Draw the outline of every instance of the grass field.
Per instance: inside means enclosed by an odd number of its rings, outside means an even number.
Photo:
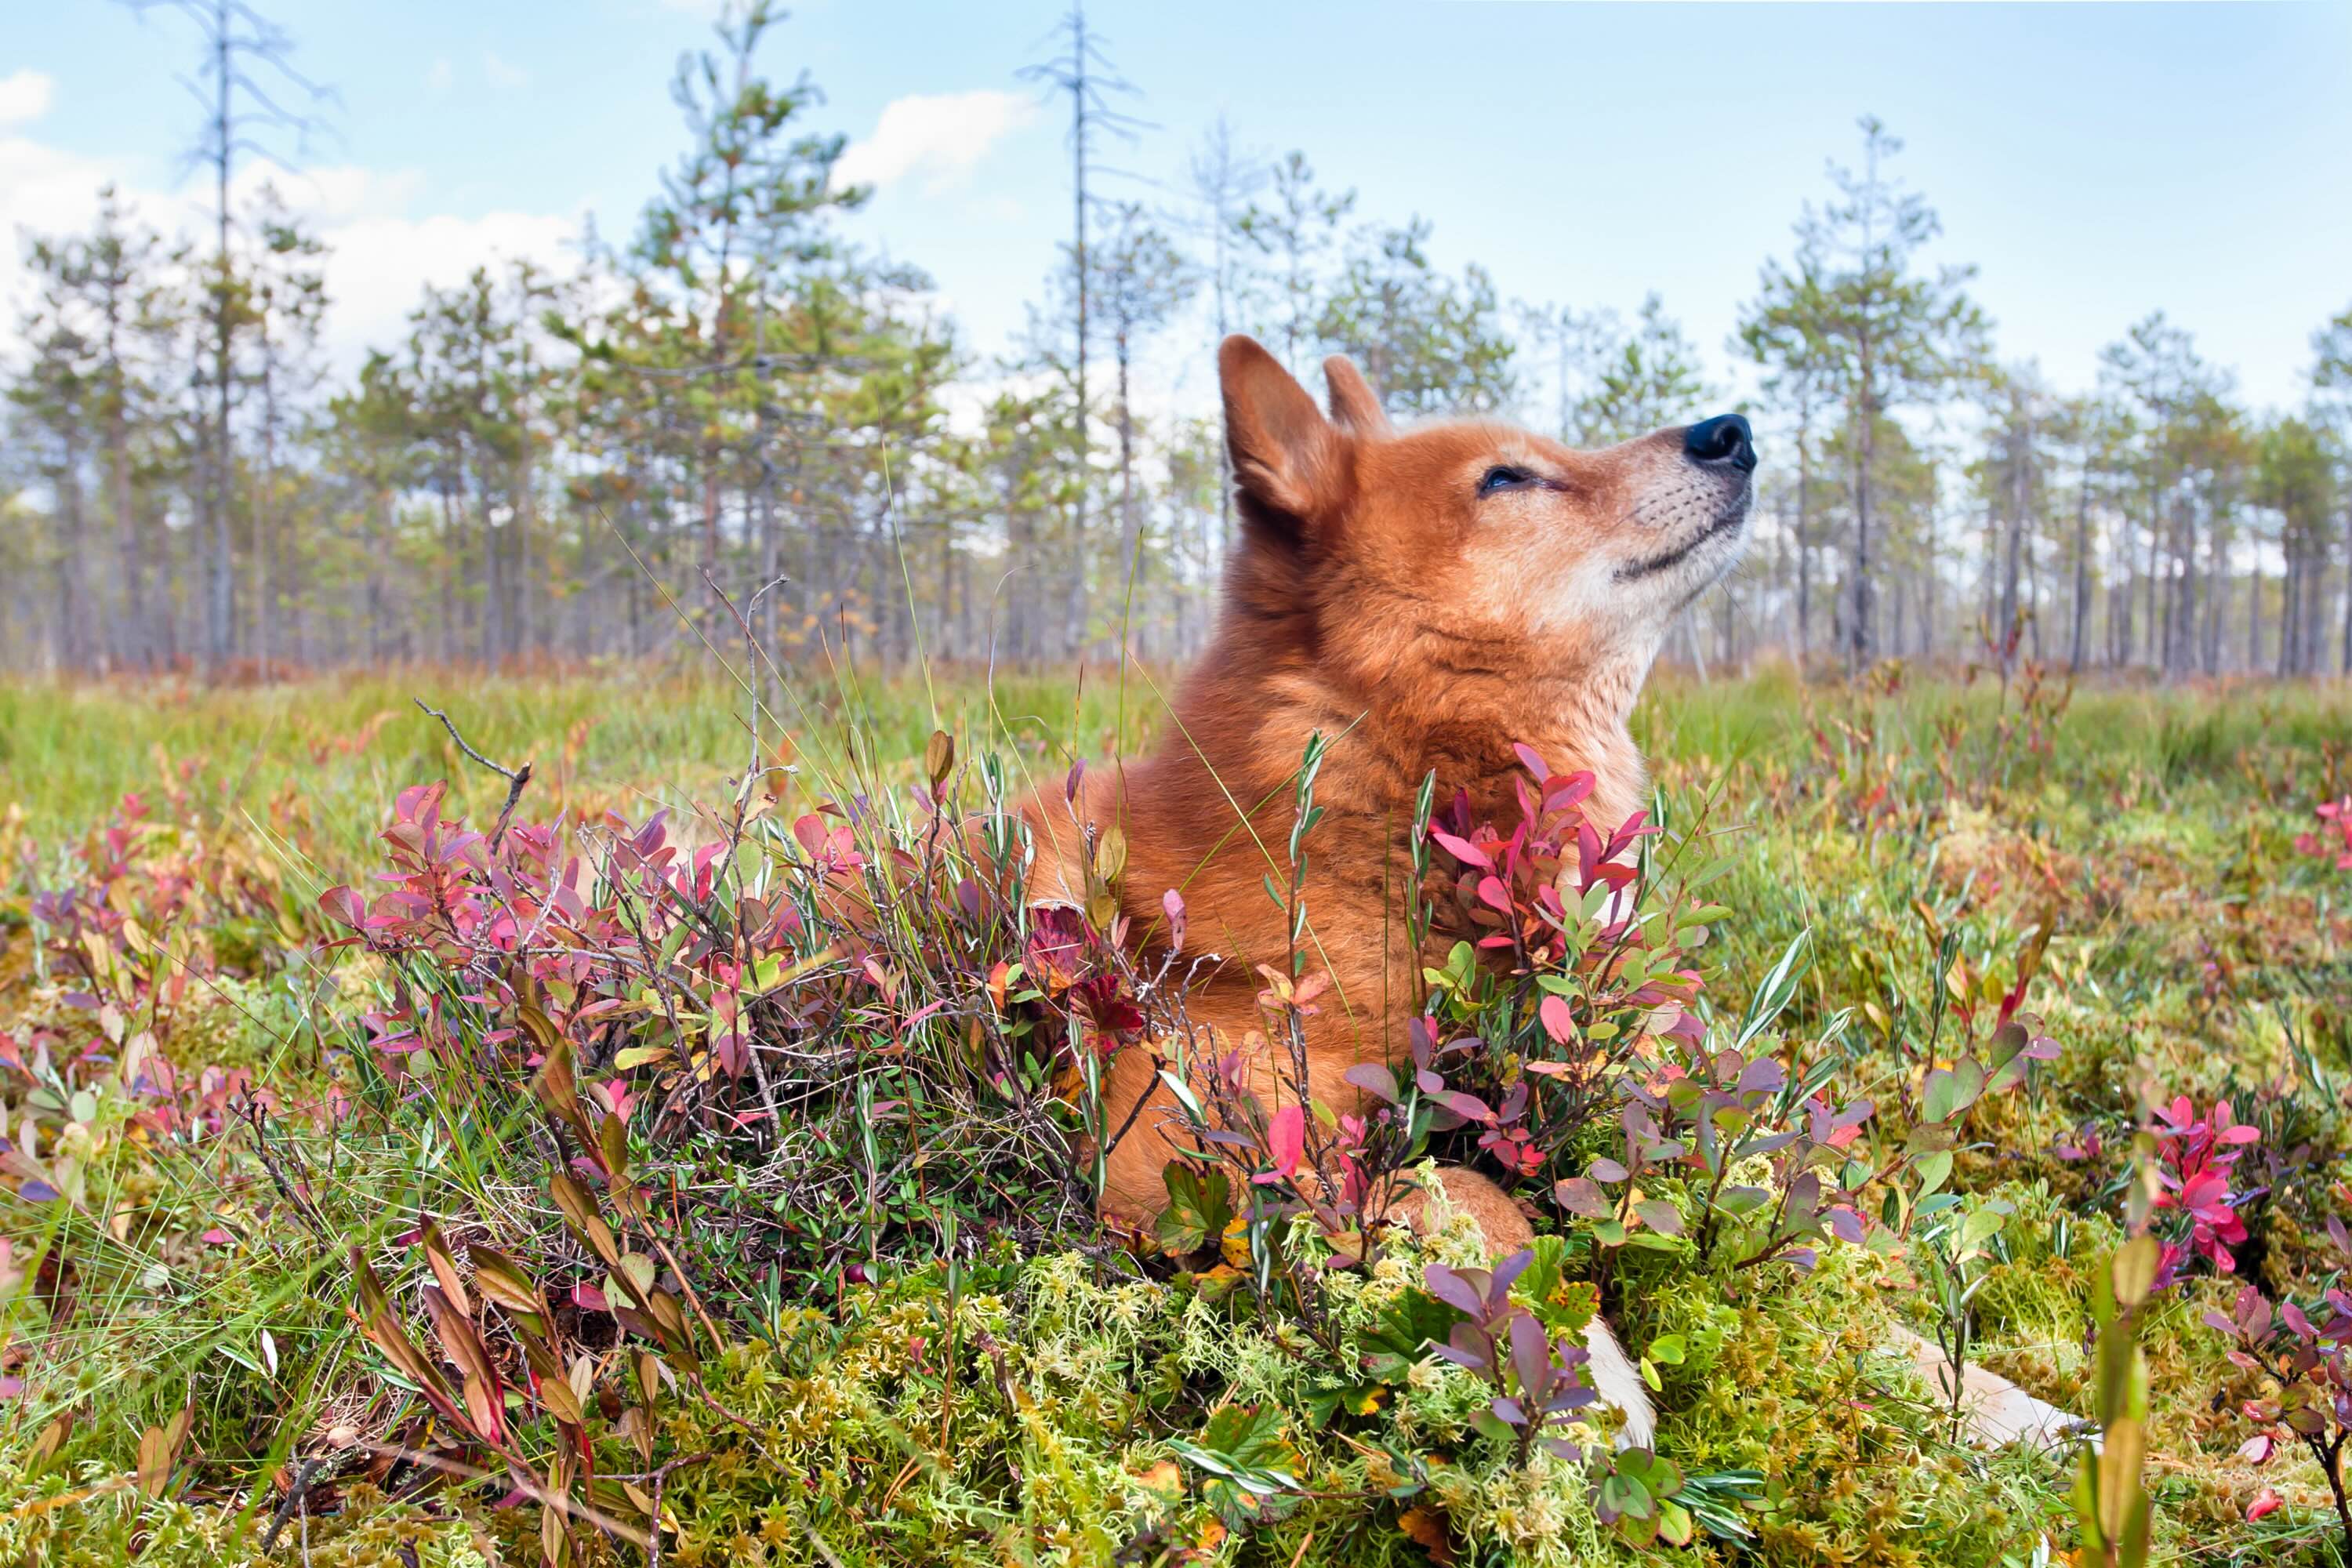
[[[1121,1251],[1075,1217],[1086,1090],[1037,1021],[1076,1016],[1075,995],[991,965],[1038,954],[945,895],[893,905],[859,970],[831,927],[816,861],[866,877],[922,834],[927,737],[951,731],[967,805],[999,756],[1009,787],[1156,732],[1165,679],[809,678],[778,693],[761,724],[772,832],[722,853],[751,741],[744,692],[723,676],[604,670],[526,678],[412,671],[262,689],[0,685],[0,1562],[609,1562],[1879,1563],[2127,1562],[2087,1542],[2074,1455],[1972,1448],[1921,1379],[1882,1353],[1899,1322],[2105,1427],[2110,1455],[2144,1438],[2153,1562],[2330,1563],[2352,1538],[2329,1483],[2352,1413],[2335,1306],[2352,1090],[2352,874],[2319,807],[2352,787],[2352,693],[2340,687],[2065,690],[2053,682],[1660,680],[1638,717],[1672,844],[1715,861],[1705,896],[1657,871],[1658,944],[1702,978],[1689,1031],[1786,1074],[1786,1091],[1727,1091],[1727,1170],[1660,1162],[1586,1210],[1552,1204],[1555,1179],[1607,1171],[1616,1111],[1567,1123],[1520,1182],[1549,1237],[1516,1300],[1551,1333],[1600,1299],[1659,1389],[1658,1470],[1547,1456],[1486,1408],[1507,1384],[1423,1354],[1424,1265],[1467,1262],[1459,1235],[1348,1264],[1303,1216],[1262,1215]],[[423,850],[388,883],[383,832],[418,822],[407,786],[449,780],[440,819],[496,820],[507,784],[465,758],[415,699],[444,710],[487,758],[534,766],[518,822],[706,812],[677,866],[715,844],[717,882],[681,893],[593,875],[608,947],[649,960],[634,980],[486,961],[500,914],[537,889]],[[1535,992],[1483,981],[1450,994],[1497,1089],[1521,1079]],[[380,913],[418,886],[455,911],[353,934],[320,900],[345,884]],[[2242,1284],[2309,1316],[2307,1347],[2282,1329],[2228,1357]],[[1709,1059],[1635,1025],[1634,1081],[1704,1078]],[[1577,942],[1559,972],[1592,1041],[1610,969]],[[837,793],[874,803],[824,848],[785,826]],[[2161,1270],[2116,1313],[2111,1263],[2141,1233]],[[1807,1108],[1869,1101],[1859,1132],[1803,1134]],[[2050,1060],[1998,1058],[2012,1010],[2055,1047]],[[579,1096],[547,1089],[546,1058],[578,1051]],[[1475,1160],[1472,1130],[1430,1132],[1424,1152]],[[758,963],[745,944],[789,905],[800,912]],[[2111,1464],[2088,1513],[2142,1484]]]

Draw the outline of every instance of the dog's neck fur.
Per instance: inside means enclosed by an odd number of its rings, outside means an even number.
[[[1267,811],[1286,823],[1291,794],[1284,783],[1297,767],[1307,733],[1319,730],[1331,743],[1316,796],[1332,816],[1364,819],[1335,832],[1360,833],[1374,821],[1395,825],[1374,837],[1399,844],[1423,778],[1435,772],[1441,807],[1461,788],[1479,815],[1502,821],[1513,813],[1512,783],[1522,772],[1513,743],[1528,745],[1556,773],[1590,770],[1597,781],[1589,811],[1598,826],[1613,829],[1643,804],[1647,772],[1629,729],[1630,714],[1655,649],[1654,643],[1538,665],[1501,649],[1468,649],[1461,640],[1421,625],[1408,603],[1393,616],[1362,616],[1354,625],[1325,625],[1292,557],[1253,539],[1237,554],[1228,583],[1228,611],[1175,705],[1181,733],[1170,736],[1154,766],[1129,774],[1129,788],[1139,795],[1198,791],[1202,765],[1245,807],[1271,795]]]

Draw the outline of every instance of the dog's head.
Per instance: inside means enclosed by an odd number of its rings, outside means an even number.
[[[1328,359],[1329,416],[1258,342],[1237,335],[1222,344],[1220,364],[1228,442],[1245,531],[1233,582],[1244,612],[1309,611],[1321,657],[1347,659],[1378,680],[1413,662],[1568,676],[1605,668],[1645,669],[1676,613],[1731,566],[1743,546],[1757,458],[1746,419],[1729,415],[1582,452],[1500,421],[1447,421],[1397,431],[1350,361]]]

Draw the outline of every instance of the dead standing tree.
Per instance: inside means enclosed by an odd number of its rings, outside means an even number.
[[[1074,647],[1084,644],[1088,613],[1087,549],[1089,454],[1087,374],[1090,284],[1088,258],[1089,175],[1097,172],[1090,160],[1099,134],[1133,142],[1144,122],[1109,107],[1110,94],[1134,96],[1139,90],[1118,74],[1102,47],[1103,39],[1089,30],[1082,0],[1076,0],[1048,37],[1060,47],[1055,54],[1018,72],[1020,79],[1044,83],[1049,92],[1068,93],[1071,109],[1069,140],[1073,174],[1073,234],[1070,275],[1073,294],[1076,411],[1074,442],[1076,483],[1073,487],[1072,560],[1068,571],[1067,636]]]
[[[333,90],[304,78],[290,63],[293,37],[240,0],[121,0],[141,16],[159,7],[178,11],[199,28],[202,59],[195,75],[178,78],[207,115],[198,139],[184,157],[188,167],[208,166],[213,174],[215,243],[206,310],[210,329],[212,416],[203,444],[207,664],[216,671],[231,658],[235,637],[235,561],[231,521],[236,484],[232,416],[237,335],[250,323],[250,310],[231,255],[232,210],[229,188],[239,154],[261,159],[292,174],[295,167],[259,137],[264,133],[292,134],[299,153],[325,121],[280,103],[273,92],[300,91],[312,105],[334,100]]]

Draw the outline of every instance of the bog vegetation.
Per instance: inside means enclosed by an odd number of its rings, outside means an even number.
[[[10,1562],[617,1563],[2325,1563],[2346,1549],[2347,1123],[2352,826],[2343,694],[2308,688],[2074,691],[2060,681],[1915,682],[1892,665],[1854,685],[1802,686],[1784,673],[1654,691],[1640,717],[1660,783],[1643,822],[1585,823],[1580,781],[1529,755],[1520,813],[1482,824],[1433,800],[1423,837],[1438,915],[1483,933],[1427,972],[1413,1062],[1358,1071],[1382,1106],[1365,1121],[1244,1096],[1213,1059],[1190,1064],[1203,1105],[1152,1231],[1108,1233],[1092,1218],[1099,1064],[1111,1051],[1171,1051],[1200,933],[1148,973],[1081,915],[1024,910],[1006,799],[1154,721],[1115,684],[798,679],[754,739],[739,682],[416,675],[243,690],[92,686],[0,690],[0,1556]],[[1475,1163],[1527,1200],[1539,1239],[1497,1263],[1462,1224],[1421,1240],[1364,1224],[1360,1195],[1440,1160]],[[1986,1450],[1895,1342],[1905,1327],[2082,1416],[2084,1441]],[[1617,1452],[1582,1373],[1579,1328],[1605,1309],[1657,1392],[1656,1447]],[[1313,924],[1313,766],[1303,756],[1285,897]],[[1265,1049],[1321,997],[1309,962],[1266,973]],[[1623,920],[1604,852],[1620,832],[1644,846]]]

